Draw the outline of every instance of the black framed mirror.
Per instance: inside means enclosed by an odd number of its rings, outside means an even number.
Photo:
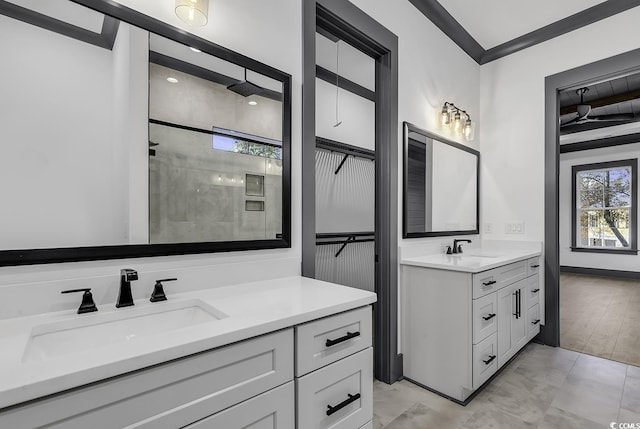
[[[442,137],[404,121],[403,125],[404,155],[403,194],[403,238],[410,238],[475,234],[479,234],[479,171],[480,153],[473,149]]]
[[[0,132],[4,143],[0,152],[0,168],[6,178],[0,185],[0,193],[5,203],[0,215],[0,266],[281,248],[291,247],[291,75],[116,3],[102,0],[68,0],[57,2],[55,7],[22,0],[0,1],[0,50],[5,60],[0,88],[5,106]]]

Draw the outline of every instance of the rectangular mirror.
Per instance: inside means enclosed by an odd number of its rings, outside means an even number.
[[[472,234],[479,234],[479,152],[466,146],[449,140],[417,127],[404,121],[404,134],[403,237],[408,238]]]
[[[57,0],[38,3],[31,0],[0,1],[0,54],[4,60],[0,82],[2,102],[0,169],[8,180],[0,181],[0,194],[6,203],[0,215],[0,265],[10,265],[286,247],[290,247],[290,160],[291,76],[280,71],[111,2]]]

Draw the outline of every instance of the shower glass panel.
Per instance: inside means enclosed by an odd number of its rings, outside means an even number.
[[[259,154],[242,153],[243,141],[239,140],[228,150],[214,148],[215,135],[205,132],[184,129],[169,125],[151,123],[149,128],[152,145],[149,160],[149,210],[149,233],[150,243],[196,242],[273,239],[282,232],[281,218],[282,196],[282,161]],[[263,183],[263,196],[247,196],[247,179],[261,176]],[[264,210],[255,210],[256,205],[261,205]]]

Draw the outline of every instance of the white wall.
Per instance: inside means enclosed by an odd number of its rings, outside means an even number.
[[[420,243],[433,243],[435,249],[441,250],[441,243],[451,243],[452,237],[445,237],[402,240],[402,161],[403,157],[402,138],[402,122],[407,121],[421,128],[443,135],[439,127],[439,114],[445,101],[449,101],[468,111],[473,120],[478,120],[480,112],[480,66],[466,54],[408,1],[391,1],[351,0],[354,4],[398,36],[399,66],[399,101],[398,158],[399,162],[398,191],[398,234],[400,246]],[[478,127],[475,142],[459,142],[475,149],[479,148]]]
[[[570,248],[572,227],[571,221],[573,201],[572,196],[572,166],[577,165],[629,159],[640,158],[640,143],[628,145],[562,154],[560,158],[559,205],[560,255],[560,266],[595,268],[628,271],[639,271],[640,261],[640,255],[621,255],[598,253],[572,252]],[[636,196],[640,191],[636,190]]]
[[[0,108],[0,127],[3,141],[0,168],[4,179],[0,181],[0,194],[4,198],[0,221],[0,250],[51,247],[118,244],[128,241],[127,225],[122,221],[128,213],[127,184],[110,149],[115,136],[113,125],[113,87],[117,83],[111,73],[114,66],[114,52],[47,31],[0,15],[0,54],[4,58],[0,92],[3,102]]]
[[[627,11],[487,64],[481,67],[481,131],[481,222],[493,224],[493,234],[484,233],[485,237],[491,239],[544,240],[544,79],[548,76],[640,47],[640,34],[637,24],[640,20],[640,8],[636,7]],[[525,235],[505,235],[504,222],[525,221]]]

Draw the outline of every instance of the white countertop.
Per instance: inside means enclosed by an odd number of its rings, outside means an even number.
[[[168,301],[157,303],[139,300],[134,307],[117,309],[112,305],[99,307],[98,312],[79,315],[72,310],[11,319],[0,320],[0,409],[9,406],[167,361],[253,337],[373,303],[377,300],[375,293],[301,277],[288,277],[279,279],[222,287],[179,294],[168,294]],[[105,317],[105,314],[135,311],[148,306],[159,306],[197,298],[228,316],[219,320],[141,337],[43,360],[24,360],[24,354],[33,328],[79,318]]]
[[[514,262],[538,256],[541,254],[540,250],[534,249],[480,249],[470,249],[461,254],[453,254],[449,255],[444,253],[403,258],[400,263],[406,265],[470,273],[477,273]]]

